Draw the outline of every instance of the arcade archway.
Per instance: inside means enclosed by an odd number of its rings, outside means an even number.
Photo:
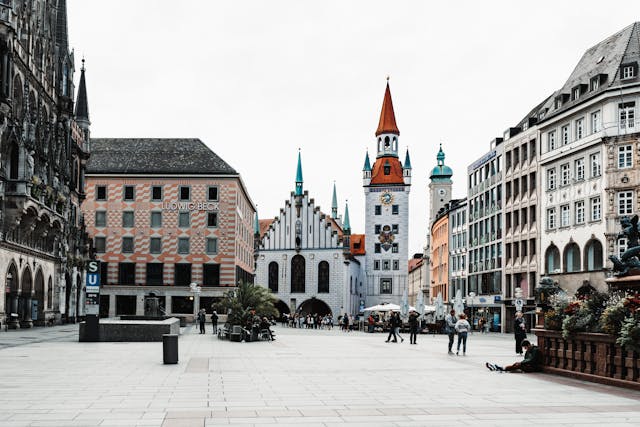
[[[274,303],[275,308],[278,310],[279,314],[278,313],[278,318],[282,317],[283,314],[288,314],[290,313],[290,309],[288,305],[283,301],[279,299]]]
[[[319,299],[315,298],[311,298],[301,303],[297,311],[303,315],[310,314],[317,314],[323,316],[331,313],[330,307],[323,301]]]

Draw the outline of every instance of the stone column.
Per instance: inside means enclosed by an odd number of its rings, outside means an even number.
[[[19,318],[16,316],[11,315],[18,313],[18,305],[19,295],[16,293],[12,293],[10,297],[10,307],[8,307],[7,312],[8,325],[9,329],[19,329],[20,327]]]
[[[116,315],[116,295],[114,294],[110,295],[109,296],[109,309],[108,316],[111,317],[115,317]]]
[[[23,303],[23,308],[24,312],[22,321],[20,323],[21,328],[32,328],[33,326],[32,314],[31,311],[32,299],[30,294],[24,296]]]
[[[145,314],[144,305],[145,300],[144,296],[144,292],[136,295],[136,315],[138,316],[142,316]]]
[[[173,312],[172,305],[172,296],[170,295],[165,295],[165,305],[164,309],[167,314],[171,313]]]

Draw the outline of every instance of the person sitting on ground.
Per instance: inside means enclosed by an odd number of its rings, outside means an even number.
[[[542,371],[542,355],[537,346],[531,344],[527,339],[522,342],[522,346],[525,350],[524,360],[504,367],[487,362],[486,366],[490,371],[507,372],[521,371],[524,372],[538,372]]]
[[[268,333],[271,341],[274,341],[275,339],[273,335],[273,333],[270,328],[271,324],[266,317],[263,317],[261,322],[260,323],[260,329],[262,330],[266,330]]]

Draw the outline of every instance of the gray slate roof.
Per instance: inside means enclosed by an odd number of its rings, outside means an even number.
[[[620,66],[627,63],[640,61],[640,22],[635,22],[592,47],[586,51],[563,86],[550,97],[539,110],[546,109],[550,112],[545,118],[558,114],[575,105],[600,94],[605,91],[617,88],[628,83],[620,81]],[[571,94],[572,89],[580,84],[589,85],[592,78],[600,74],[606,75],[606,81],[595,91],[586,93],[577,100],[566,102],[561,108],[554,110],[554,99],[561,94]],[[635,78],[631,82],[638,82]]]
[[[182,174],[217,175],[221,174],[232,175],[238,174],[234,169],[211,150],[199,139],[156,139],[146,138],[142,139],[128,138],[91,138],[91,153],[87,168],[87,174]]]

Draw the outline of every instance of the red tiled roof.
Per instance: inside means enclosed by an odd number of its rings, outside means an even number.
[[[365,235],[361,234],[352,234],[350,237],[350,250],[352,255],[366,255],[365,246]]]
[[[404,184],[403,172],[403,168],[398,158],[394,157],[380,157],[375,162],[372,169],[371,184]],[[388,161],[390,168],[390,175],[384,175],[384,166]]]
[[[260,219],[259,222],[260,233],[260,237],[263,237],[267,231],[269,227],[274,221],[274,219]]]
[[[387,84],[378,127],[375,135],[377,136],[383,133],[392,133],[397,135],[401,135],[399,131],[396,124],[394,111],[388,81]]]
[[[337,232],[340,240],[343,238],[344,233],[341,227],[337,224],[336,220],[329,216],[325,216],[325,220],[330,224],[332,229]]]
[[[423,259],[421,258],[411,258],[408,262],[408,272],[412,272],[414,270],[418,268],[422,265]]]

